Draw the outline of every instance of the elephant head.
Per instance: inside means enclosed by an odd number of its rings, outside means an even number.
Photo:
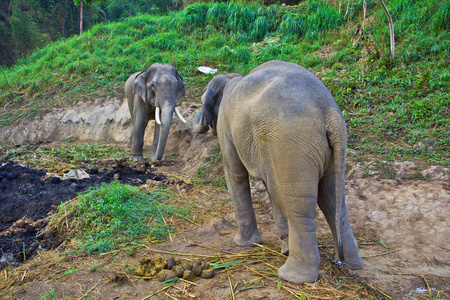
[[[149,119],[155,119],[156,121],[153,145],[152,146],[152,160],[159,161],[164,159],[164,152],[174,111],[184,124],[186,122],[176,107],[179,99],[185,95],[185,89],[183,81],[176,68],[169,64],[163,64],[154,63],[147,70],[140,73],[134,74],[129,78],[125,87],[133,123],[133,132],[131,137],[132,149],[132,157],[136,157],[136,160],[142,159],[142,155],[143,139],[145,128]]]
[[[201,111],[197,109],[196,114],[194,121],[194,125],[193,129],[194,133],[202,134],[207,132],[211,128],[212,133],[216,135],[218,113],[223,94],[223,91],[228,82],[234,78],[239,77],[243,77],[237,73],[233,73],[228,75],[217,75],[208,83],[207,88],[205,92],[202,96],[203,110]]]

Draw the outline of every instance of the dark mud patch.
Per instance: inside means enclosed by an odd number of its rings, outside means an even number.
[[[168,181],[164,175],[156,173],[152,167],[146,163],[130,167],[123,159],[122,161],[111,161],[100,163],[100,169],[92,168],[85,171],[90,178],[80,179],[73,178],[64,180],[57,176],[48,176],[47,170],[29,168],[18,164],[12,161],[0,162],[0,269],[10,265],[16,265],[34,255],[36,251],[47,250],[59,244],[53,237],[39,235],[40,231],[44,228],[47,223],[46,218],[51,210],[55,208],[61,203],[76,197],[80,193],[84,192],[93,187],[116,180],[124,184],[139,185],[144,184],[148,180],[163,182]]]

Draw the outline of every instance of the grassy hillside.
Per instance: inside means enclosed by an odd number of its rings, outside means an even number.
[[[177,67],[184,78],[188,91],[188,97],[199,97],[211,77],[198,73],[195,69],[201,65],[217,68],[222,72],[239,72],[244,74],[263,62],[273,59],[295,62],[307,68],[323,80],[344,112],[349,130],[349,146],[357,157],[374,156],[389,160],[419,160],[446,165],[450,164],[449,140],[450,124],[450,3],[444,0],[387,0],[395,24],[396,40],[396,56],[391,58],[389,48],[389,29],[386,16],[377,1],[367,0],[367,17],[363,20],[363,0],[329,2],[308,0],[297,6],[251,6],[239,3],[194,4],[179,12],[164,16],[141,15],[121,22],[98,25],[83,35],[61,40],[37,51],[11,68],[0,70],[0,126],[18,122],[42,109],[54,106],[63,106],[107,95],[123,97],[122,87],[129,74],[146,68],[153,62],[171,63]]]

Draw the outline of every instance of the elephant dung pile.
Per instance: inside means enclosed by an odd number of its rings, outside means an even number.
[[[145,279],[157,278],[160,282],[176,278],[182,278],[189,281],[193,281],[197,277],[208,279],[214,277],[215,273],[210,264],[199,259],[193,261],[181,260],[177,260],[173,257],[166,259],[160,256],[156,256],[152,258],[144,257],[139,260],[140,266],[135,271],[135,275],[142,277]]]

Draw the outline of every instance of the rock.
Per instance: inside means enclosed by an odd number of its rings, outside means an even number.
[[[69,172],[63,175],[63,180],[72,179],[83,179],[90,178],[90,175],[83,170],[70,170]]]

